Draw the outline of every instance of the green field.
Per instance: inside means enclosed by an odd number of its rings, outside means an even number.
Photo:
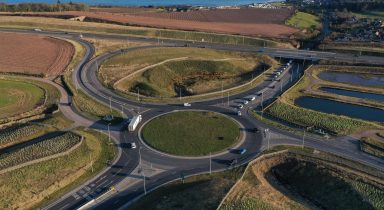
[[[317,28],[321,27],[320,19],[317,16],[310,14],[302,12],[298,12],[290,18],[287,22],[288,25],[302,29],[317,29]]]
[[[44,103],[45,93],[44,89],[43,89],[38,86],[31,83],[13,80],[4,79],[0,78],[0,118],[4,118],[15,115],[32,110],[36,107]]]
[[[142,130],[142,137],[147,144],[152,147],[163,152],[176,155],[199,156],[222,151],[227,148],[233,146],[239,139],[240,132],[238,124],[228,118],[212,112],[200,112],[183,111],[179,112],[175,112],[160,116],[150,121]]]
[[[113,160],[115,153],[113,143],[108,140],[108,137],[95,131],[87,129],[76,130],[77,134],[85,137],[85,141],[77,148],[68,155],[27,166],[1,175],[0,178],[0,192],[8,196],[0,196],[0,209],[38,209],[57,199],[63,195],[91,178],[105,168],[109,162]]]
[[[223,172],[215,173],[211,175],[202,175],[185,178],[184,182],[178,181],[168,184],[158,189],[137,201],[127,208],[127,210],[161,210],[165,209],[170,210],[194,210],[198,209],[211,210],[215,210],[225,195],[236,181],[240,178],[244,170],[244,166]]]

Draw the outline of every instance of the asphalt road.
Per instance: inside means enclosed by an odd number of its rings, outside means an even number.
[[[145,146],[139,141],[137,132],[128,133],[125,125],[110,127],[110,131],[119,151],[117,159],[108,168],[91,180],[75,189],[58,200],[50,204],[46,209],[75,209],[96,198],[131,175],[139,163],[139,150],[142,162],[150,163],[165,170],[163,172],[146,179],[146,189],[149,191],[165,183],[185,176],[209,172],[210,162],[213,171],[224,170],[228,168],[228,163],[235,159],[238,165],[246,163],[253,159],[267,147],[267,141],[262,132],[257,133],[253,132],[254,128],[261,130],[268,128],[276,137],[270,140],[270,145],[293,144],[301,144],[303,136],[298,136],[289,132],[271,127],[256,120],[249,114],[249,111],[262,104],[260,96],[244,108],[242,116],[238,116],[234,108],[243,97],[253,94],[262,90],[266,90],[263,95],[263,104],[282,93],[280,87],[284,90],[297,79],[304,69],[301,60],[316,61],[321,59],[339,61],[345,61],[384,65],[384,59],[376,57],[366,56],[357,57],[338,53],[332,53],[286,49],[260,48],[247,46],[204,43],[195,43],[177,40],[162,40],[116,35],[82,34],[86,37],[122,39],[135,41],[148,42],[154,45],[161,43],[161,45],[126,49],[104,54],[91,60],[94,53],[93,45],[78,39],[78,34],[59,32],[39,32],[1,29],[0,31],[31,33],[37,33],[52,36],[64,37],[78,41],[86,48],[86,54],[73,75],[73,79],[80,88],[93,98],[105,104],[110,104],[117,110],[123,109],[126,116],[131,117],[139,111],[143,116],[143,122],[165,112],[184,109],[196,109],[214,111],[230,116],[242,124],[242,132],[245,137],[244,142],[238,147],[247,148],[247,153],[241,156],[230,151],[212,158],[207,157],[199,158],[182,158],[164,155]],[[129,100],[118,95],[101,85],[96,76],[97,65],[111,57],[123,53],[128,53],[139,48],[147,48],[161,46],[186,46],[191,47],[202,47],[226,50],[264,53],[276,57],[300,59],[282,78],[275,88],[267,88],[272,81],[265,81],[255,88],[229,98],[229,106],[222,102],[228,98],[193,103],[192,107],[188,108],[177,105],[164,105],[143,103]],[[384,170],[384,160],[360,152],[355,140],[347,137],[336,141],[326,141],[313,137],[308,137],[304,139],[306,146],[325,151],[367,164],[380,170]],[[95,209],[116,209],[144,194],[142,180],[98,204]],[[97,123],[89,126],[108,133],[108,128]],[[134,142],[138,145],[138,149],[129,149],[129,143]]]

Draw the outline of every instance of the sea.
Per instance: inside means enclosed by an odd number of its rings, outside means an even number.
[[[136,7],[153,5],[151,6],[167,6],[180,5],[201,6],[211,7],[224,6],[229,6],[246,5],[254,3],[262,3],[275,1],[277,0],[217,0],[72,0],[73,3],[85,3],[89,5],[96,6],[132,6]],[[58,0],[0,0],[0,4],[2,2],[9,4],[28,3],[56,3]],[[61,3],[67,3],[71,0],[60,0]]]

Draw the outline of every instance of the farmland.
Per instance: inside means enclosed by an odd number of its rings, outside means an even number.
[[[25,82],[0,78],[0,119],[13,116],[32,110],[37,107],[45,103],[45,90],[38,86],[28,82]]]
[[[321,207],[328,209],[382,209],[384,204],[382,198],[384,192],[382,177],[377,178],[375,174],[371,174],[372,170],[356,163],[347,161],[345,159],[319,151],[315,154],[310,150],[302,150],[294,148],[289,148],[289,152],[268,156],[262,156],[247,168],[243,177],[237,184],[233,191],[230,192],[221,209],[225,210],[240,209],[313,209]]]
[[[0,191],[8,196],[0,196],[0,209],[31,208],[38,208],[50,201],[58,198],[64,194],[92,177],[106,167],[107,162],[113,160],[115,152],[113,147],[106,136],[95,131],[91,130],[85,130],[82,129],[74,131],[79,135],[84,136],[84,142],[68,155],[41,162],[5,173],[0,176]],[[93,170],[91,170],[91,164],[93,164]],[[73,140],[66,139],[70,142]],[[93,161],[90,161],[90,156]],[[53,145],[56,149],[58,148]]]
[[[163,115],[150,121],[143,129],[142,136],[145,142],[154,148],[167,153],[179,155],[194,156],[207,155],[211,153],[219,152],[235,144],[239,139],[240,133],[238,125],[230,119],[212,112],[184,112],[175,112]]]
[[[77,11],[54,13],[30,13],[27,15],[36,16],[35,15],[57,17],[63,16],[68,17],[86,16],[88,21],[106,22],[117,23],[125,25],[134,25],[147,26],[161,28],[195,31],[201,31],[219,33],[237,34],[273,38],[285,38],[298,30],[284,25],[284,21],[294,12],[289,9],[240,9],[238,10],[219,10],[197,11],[193,11],[185,13],[138,13],[134,14],[99,12],[75,12]],[[239,21],[233,21],[237,19]]]
[[[73,46],[69,43],[58,39],[42,36],[6,33],[0,33],[0,45],[2,46],[0,49],[0,72],[26,74],[45,76],[54,76],[63,72],[71,60],[74,52]]]
[[[278,47],[282,46],[289,47],[291,46],[285,43],[281,43],[269,40],[252,37],[247,37],[238,35],[234,35],[211,33],[192,31],[169,30],[140,27],[118,25],[102,23],[82,22],[77,22],[54,18],[31,17],[3,16],[0,20],[0,27],[23,29],[29,29],[40,28],[44,30],[68,31],[84,33],[91,33],[114,34],[137,36],[155,37],[165,39],[169,38],[176,39],[183,39],[193,41],[200,41],[205,40],[213,43],[240,44],[257,46]]]
[[[197,95],[205,93],[233,87],[248,82],[253,78],[257,76],[268,66],[273,64],[273,60],[266,57],[255,54],[235,53],[208,49],[190,48],[155,48],[153,49],[139,49],[131,53],[116,56],[105,62],[102,66],[99,72],[99,78],[105,85],[112,88],[128,94],[134,94],[138,91],[143,95],[153,97],[161,97],[170,98],[179,95],[181,91],[182,96]]]

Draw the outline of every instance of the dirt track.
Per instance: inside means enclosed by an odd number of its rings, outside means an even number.
[[[8,33],[0,33],[0,72],[22,73],[29,74],[43,74],[47,76],[52,76],[60,74],[67,67],[71,60],[74,53],[74,47],[69,43],[65,41],[53,38],[33,35],[29,35]]]

